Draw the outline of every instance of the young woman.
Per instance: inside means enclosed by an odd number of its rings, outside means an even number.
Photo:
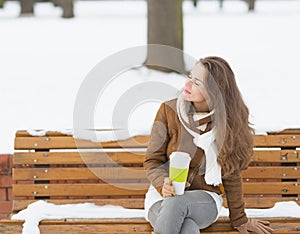
[[[248,123],[249,111],[242,98],[236,83],[234,74],[229,65],[225,60],[219,57],[206,57],[198,62],[192,70],[179,98],[165,102],[159,108],[153,126],[144,164],[148,178],[151,184],[145,199],[146,218],[154,228],[154,233],[163,234],[187,233],[188,234],[199,233],[199,229],[207,227],[216,221],[222,206],[222,195],[225,191],[230,213],[230,220],[233,227],[243,234],[247,234],[251,231],[261,234],[268,234],[272,232],[268,222],[247,218],[244,209],[241,175],[241,171],[248,167],[253,148],[253,130]],[[176,151],[187,152],[191,157],[191,161],[184,195],[175,195],[175,191],[169,178],[168,163],[170,154]]]

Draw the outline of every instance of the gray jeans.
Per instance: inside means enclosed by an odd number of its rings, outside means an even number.
[[[169,197],[152,205],[149,211],[148,217],[151,225],[156,233],[161,234],[198,234],[200,233],[199,229],[202,229],[209,226],[216,220],[217,214],[217,208],[214,199],[207,193],[203,191],[199,190],[195,190],[191,191],[185,191],[184,195]]]

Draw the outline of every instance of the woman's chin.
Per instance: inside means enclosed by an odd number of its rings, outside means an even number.
[[[185,101],[191,101],[189,95],[184,93],[183,94],[182,96]]]

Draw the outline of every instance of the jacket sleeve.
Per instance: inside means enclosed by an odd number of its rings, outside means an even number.
[[[244,206],[243,194],[242,181],[240,173],[240,170],[236,171],[230,175],[222,178],[224,188],[227,200],[229,211],[229,215],[231,223],[232,226],[235,227],[239,226],[247,222],[248,221],[247,217],[245,213]]]
[[[149,180],[159,193],[162,194],[162,190],[164,178],[168,177],[168,168],[167,170],[168,163],[167,150],[169,139],[168,129],[167,124],[167,120],[164,102],[160,107],[155,118],[151,133],[150,140],[146,153],[146,156],[144,162],[144,167],[146,171],[146,174]]]

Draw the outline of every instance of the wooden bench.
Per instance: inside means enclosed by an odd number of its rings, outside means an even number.
[[[55,132],[47,132],[46,136],[40,137],[31,136],[25,131],[17,131],[15,141],[15,146],[13,176],[13,214],[27,207],[31,203],[41,199],[57,204],[90,202],[100,205],[108,204],[119,205],[129,208],[143,208],[144,196],[149,185],[142,167],[146,148],[149,140],[149,136],[139,136],[125,141],[101,143],[95,143],[84,140],[75,140],[70,136]],[[243,172],[245,204],[247,208],[271,208],[276,202],[285,201],[296,201],[299,205],[300,191],[300,149],[300,130],[286,130],[276,134],[255,136],[255,151],[251,164],[247,170]],[[42,221],[39,226],[42,233],[150,233],[152,229],[148,222],[143,218],[123,219],[71,219]],[[275,229],[275,233],[300,233],[300,218],[263,218],[272,222],[271,227]],[[201,231],[201,233],[238,233],[231,228],[228,217],[221,217],[215,224]],[[0,220],[0,233],[21,233],[23,221],[7,220]]]

